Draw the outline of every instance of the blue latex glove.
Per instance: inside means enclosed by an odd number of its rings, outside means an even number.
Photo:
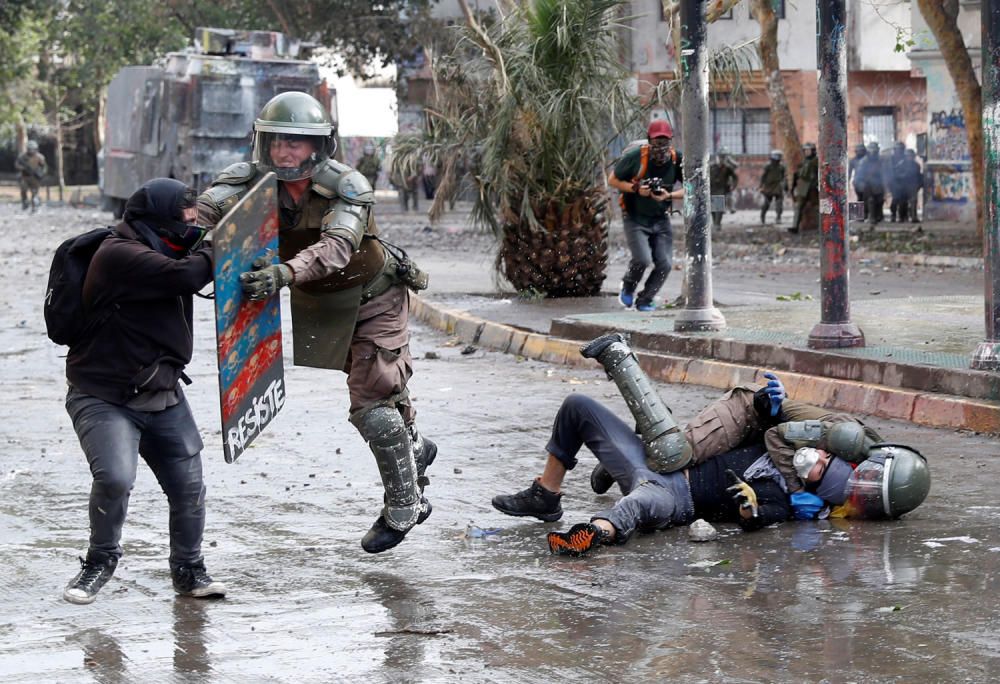
[[[792,494],[790,497],[794,518],[798,520],[814,520],[826,505],[823,499],[811,493],[802,491]]]
[[[770,416],[778,416],[782,402],[787,396],[783,385],[776,375],[770,372],[766,372],[762,375],[769,380],[764,390],[770,399]]]

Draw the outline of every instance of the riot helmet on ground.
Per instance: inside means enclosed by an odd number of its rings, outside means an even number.
[[[847,482],[847,497],[844,507],[844,517],[872,519],[896,518],[917,508],[925,499],[930,489],[931,481],[929,468],[925,457],[913,448],[898,444],[881,443],[873,446],[870,450],[868,459],[859,464]]]
[[[328,112],[316,99],[304,92],[293,91],[280,94],[271,99],[262,109],[253,126],[253,162],[262,170],[275,172],[280,181],[294,181],[311,177],[319,164],[332,156],[336,148],[333,123]]]

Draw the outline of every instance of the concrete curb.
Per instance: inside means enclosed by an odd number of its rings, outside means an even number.
[[[876,262],[883,266],[894,266],[899,267],[914,266],[942,268],[983,269],[983,260],[979,257],[966,257],[925,254],[902,254],[887,252],[869,251],[863,248],[852,248],[851,253],[852,264],[864,267],[870,262]],[[722,244],[716,250],[716,256],[720,258],[738,258],[743,256],[759,254],[767,246],[736,243]],[[782,247],[771,250],[776,257],[779,250],[781,256],[820,260],[820,248],[806,247]]]
[[[873,384],[783,371],[781,377],[789,395],[797,400],[843,411],[906,421],[930,427],[973,430],[977,432],[1000,433],[1000,403],[896,388]],[[599,368],[599,364],[579,355],[580,342],[527,331],[476,317],[463,311],[436,305],[418,296],[411,296],[410,314],[430,327],[457,337],[466,343],[542,361],[572,366]],[[695,384],[724,389],[743,383],[761,382],[760,367],[700,358],[693,358],[636,350],[641,366],[652,379],[669,383]]]

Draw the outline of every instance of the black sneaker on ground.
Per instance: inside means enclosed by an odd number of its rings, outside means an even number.
[[[580,556],[601,544],[603,533],[597,526],[591,523],[580,523],[572,526],[567,532],[552,532],[547,535],[547,540],[550,552],[559,555]]]
[[[69,602],[83,605],[92,603],[96,599],[96,595],[112,576],[117,566],[118,559],[114,557],[109,557],[104,561],[93,561],[89,559],[80,558],[81,570],[65,589],[63,595],[64,599]]]
[[[226,595],[226,588],[223,583],[213,580],[202,563],[180,567],[172,569],[173,587],[179,595],[199,598],[222,597]]]
[[[600,462],[594,468],[590,476],[590,484],[593,491],[598,494],[603,494],[607,492],[615,482],[614,478],[610,474]]]
[[[560,519],[563,513],[560,502],[562,494],[549,491],[536,480],[529,488],[510,495],[497,495],[492,500],[493,507],[505,514],[513,516],[531,516],[546,522],[552,522]]]
[[[389,526],[383,516],[379,517],[362,539],[361,546],[367,553],[380,553],[388,550],[401,543],[409,531],[399,531]],[[422,524],[429,516],[434,508],[426,498],[421,498],[424,505],[424,511],[418,516],[416,525]]]

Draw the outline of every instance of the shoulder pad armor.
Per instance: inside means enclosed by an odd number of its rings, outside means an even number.
[[[207,215],[213,223],[218,220],[236,205],[249,188],[248,184],[231,184],[219,183],[211,186],[200,195],[198,199],[199,204],[208,205],[209,209]]]
[[[375,203],[374,192],[369,182],[360,172],[345,164],[332,160],[326,160],[317,169],[313,175],[312,189],[329,200],[338,197],[351,204],[370,205]]]
[[[254,177],[257,171],[254,165],[249,162],[240,162],[226,167],[213,181],[212,185],[220,184],[233,185],[241,185],[249,183]]]

